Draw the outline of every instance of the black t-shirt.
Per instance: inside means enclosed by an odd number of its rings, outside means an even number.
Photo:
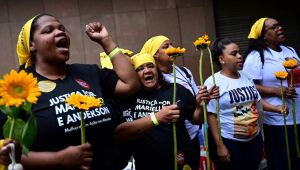
[[[58,151],[67,148],[68,146],[81,144],[80,131],[80,118],[78,110],[73,107],[66,105],[65,100],[71,93],[76,92],[82,94],[103,98],[105,104],[101,107],[84,112],[86,128],[86,141],[92,145],[93,153],[93,162],[92,169],[97,170],[120,169],[119,156],[120,156],[119,145],[114,142],[113,137],[113,131],[118,124],[121,123],[121,119],[120,112],[115,110],[114,103],[111,99],[113,95],[118,79],[118,78],[114,71],[107,69],[99,69],[97,65],[71,64],[73,65],[67,65],[67,76],[62,80],[49,80],[35,72],[32,66],[26,70],[33,73],[37,77],[42,94],[39,98],[38,102],[32,109],[37,121],[38,129],[37,137],[31,148],[32,151]]]
[[[132,141],[131,144],[134,155],[137,170],[174,170],[173,138],[172,124],[160,124],[142,136]],[[176,123],[178,152],[180,159],[177,164],[180,170],[183,166],[187,164],[193,169],[199,169],[199,146],[192,143],[185,126],[184,120],[186,119],[191,120],[195,109],[195,98],[189,91],[179,84],[177,86],[177,99],[180,110],[180,120]],[[131,100],[131,105],[127,103],[123,110],[123,116],[126,121],[132,121],[147,116],[152,112],[156,113],[165,106],[172,104],[173,96],[173,84],[168,84],[155,91],[143,91]]]

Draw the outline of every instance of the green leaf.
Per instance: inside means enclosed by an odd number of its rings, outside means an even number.
[[[10,116],[12,118],[17,118],[19,116],[20,108],[15,107],[11,107],[1,106],[0,107],[1,112],[2,112],[8,116]]]
[[[26,145],[22,144],[21,147],[22,145],[22,154],[25,154],[23,155],[28,156],[29,149]]]
[[[21,108],[19,107],[11,107],[12,112],[13,116],[11,117],[18,118]]]
[[[32,112],[31,110],[32,106],[32,103],[25,101],[23,105],[22,103],[22,109],[23,109],[29,114],[33,113]]]
[[[33,114],[32,113],[26,122],[24,128],[22,132],[22,139],[23,143],[22,150],[24,154],[27,154],[30,147],[34,141],[36,137],[37,133],[37,125],[36,120]]]
[[[10,107],[2,106],[0,106],[0,111],[7,115],[7,116],[11,116],[12,118],[13,114],[12,116],[12,111]]]
[[[16,119],[15,125],[12,135],[12,139],[16,140],[17,142],[22,143],[22,132],[24,128],[25,124],[25,122],[24,121],[20,119]],[[9,138],[9,135],[12,123],[12,118],[8,117],[8,118],[3,127],[3,134],[5,138]]]

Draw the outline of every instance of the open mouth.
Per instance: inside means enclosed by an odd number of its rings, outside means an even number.
[[[56,47],[61,49],[68,50],[69,48],[69,42],[67,38],[63,38],[59,40],[56,42]]]
[[[145,76],[144,79],[145,81],[149,81],[153,80],[153,76],[149,75],[150,76]]]

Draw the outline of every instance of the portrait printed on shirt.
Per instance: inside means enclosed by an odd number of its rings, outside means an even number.
[[[243,139],[247,139],[252,137],[257,133],[258,129],[258,123],[259,115],[258,111],[256,107],[256,101],[258,97],[258,93],[255,87],[254,86],[250,86],[246,87],[233,89],[229,91],[230,99],[231,104],[235,104],[232,111],[234,116],[233,120],[234,122],[234,137],[236,138]]]

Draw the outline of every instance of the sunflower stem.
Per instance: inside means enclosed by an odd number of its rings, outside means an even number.
[[[297,157],[300,158],[300,150],[299,148],[298,133],[296,121],[296,114],[295,99],[292,99],[292,108],[293,118],[294,132],[294,136],[296,148]],[[290,84],[293,88],[293,82],[294,78],[293,69],[290,71],[291,75],[291,80]]]
[[[178,169],[177,162],[177,140],[176,127],[176,123],[173,123],[173,137],[174,153],[174,169],[176,170]],[[176,104],[176,88],[177,90],[176,85],[176,66],[175,64],[176,58],[174,55],[173,60],[174,58],[173,63],[173,104]]]
[[[12,120],[9,133],[9,139],[12,139],[15,127],[16,122],[16,118],[14,117],[11,118]]]
[[[204,114],[204,123],[205,139],[206,154],[207,164],[207,170],[211,170],[210,165],[209,147],[208,144],[208,133],[207,126],[208,128],[207,118],[206,105],[204,101],[202,101],[202,105]],[[203,77],[203,50],[204,49],[200,48],[199,70],[200,82],[202,86],[204,84]]]
[[[288,133],[286,123],[286,112],[284,110],[284,100],[283,91],[282,80],[280,80],[281,85],[280,87],[281,91],[282,105],[283,114],[284,118],[284,122],[285,136],[285,140],[287,153],[288,163],[288,169],[291,170],[290,154],[289,146],[288,141],[288,135],[287,137]]]
[[[84,120],[83,111],[80,111],[80,122],[81,136],[81,144],[84,144],[86,142],[85,137],[85,124]]]
[[[218,136],[219,143],[221,140],[222,142],[221,133],[220,118],[219,103],[219,99],[216,99],[216,104],[217,120]],[[210,63],[212,77],[213,81],[213,85],[216,85],[215,80],[215,75],[214,68],[213,64],[211,51],[209,47],[207,47],[209,53]]]

